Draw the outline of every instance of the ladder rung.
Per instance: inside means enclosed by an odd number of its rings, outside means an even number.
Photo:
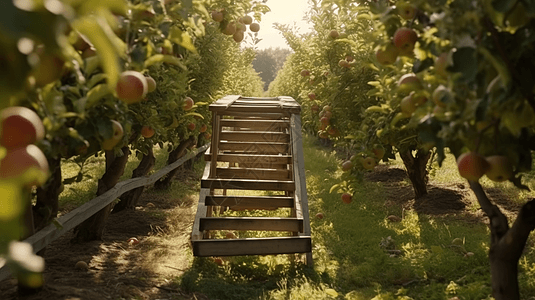
[[[292,237],[253,238],[243,239],[206,240],[193,240],[192,243],[194,256],[226,256],[249,255],[269,255],[280,254],[303,253],[312,252],[311,240],[310,236],[294,236]]]
[[[228,154],[222,153],[224,154],[218,154],[217,159],[218,162],[225,162],[248,163],[263,163],[284,164],[288,164],[292,162],[292,156],[288,155],[275,155],[253,154]],[[211,161],[211,154],[209,154],[210,158]]]
[[[261,190],[284,191],[295,191],[295,181],[265,180],[241,179],[215,179],[209,178],[201,180],[201,188],[218,189],[224,189],[251,190]]]
[[[219,146],[219,150],[226,151],[240,151],[258,153],[271,154],[288,153],[289,149],[289,143],[265,142],[242,142],[236,141],[230,142],[220,141]]]
[[[236,209],[274,209],[282,207],[294,208],[294,197],[259,196],[213,196],[209,195],[211,196],[206,196],[205,201],[205,206],[221,206],[228,207]]]
[[[240,131],[233,132],[235,131],[222,131],[219,136],[220,140],[233,141],[261,142],[277,142],[290,143],[290,135],[286,133],[278,132],[273,132],[251,131],[246,131],[238,132]]]
[[[204,218],[200,218],[200,230],[233,230],[244,231],[248,230],[255,231],[278,231],[301,232],[303,231],[303,219],[295,218],[264,217],[206,217]]]
[[[216,174],[218,178],[225,178],[230,179],[234,178],[239,179],[247,179],[270,180],[290,180],[291,173],[289,169],[272,169],[250,168],[239,168],[232,167],[228,168],[217,168]]]

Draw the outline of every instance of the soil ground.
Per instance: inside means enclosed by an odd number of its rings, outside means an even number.
[[[189,294],[181,290],[174,279],[184,273],[191,264],[192,256],[190,248],[189,239],[197,202],[197,195],[179,198],[149,190],[144,192],[136,211],[125,211],[111,215],[103,241],[96,241],[84,244],[71,244],[72,233],[65,235],[46,248],[45,258],[47,267],[45,273],[46,287],[36,295],[18,298],[15,279],[0,281],[0,300],[21,299],[30,300],[66,299],[209,299],[201,294]],[[368,181],[383,183],[386,194],[385,206],[400,206],[406,210],[414,209],[419,213],[457,218],[479,222],[486,222],[486,218],[480,210],[471,209],[475,200],[467,185],[460,184],[442,185],[430,182],[428,195],[415,202],[413,192],[404,170],[398,168],[381,165],[365,177]],[[514,214],[518,208],[512,206],[499,191],[490,189],[489,195],[506,214]],[[198,179],[192,174],[178,178],[183,184],[195,185]],[[76,269],[75,265],[79,260],[88,263],[88,269]],[[127,241],[132,237],[139,239],[139,244],[133,245]]]

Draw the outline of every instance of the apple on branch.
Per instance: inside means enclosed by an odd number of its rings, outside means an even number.
[[[101,145],[103,150],[111,150],[122,140],[124,133],[123,128],[121,124],[115,120],[111,120],[113,133],[111,137],[107,139],[103,140]]]
[[[457,163],[460,176],[470,181],[477,181],[489,170],[490,166],[489,162],[482,156],[475,152],[468,152],[460,155],[457,160]]]
[[[141,101],[146,95],[148,91],[148,86],[147,82],[146,77],[139,72],[135,71],[126,71],[121,74],[117,83],[116,88],[117,97],[124,102],[128,104],[136,103]]]
[[[397,48],[394,44],[390,43],[383,49],[378,49],[376,52],[376,58],[378,62],[382,65],[389,65],[395,63],[400,52],[399,48]]]
[[[509,160],[507,156],[498,155],[494,155],[485,158],[489,165],[489,170],[484,174],[491,180],[497,182],[502,182],[510,179],[513,175],[513,167]]]
[[[409,52],[413,50],[416,42],[418,38],[417,34],[413,29],[405,27],[398,28],[394,35],[393,40],[394,45],[402,51],[405,52]]]
[[[20,106],[11,106],[13,107],[8,107],[0,111],[0,144],[7,149],[22,147],[31,144],[33,144],[43,139],[45,134],[45,129],[39,116],[32,110],[28,108]]]

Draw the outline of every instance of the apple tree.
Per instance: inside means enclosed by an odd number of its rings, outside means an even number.
[[[383,65],[383,72],[390,72],[391,82],[397,82],[398,98],[400,109],[389,125],[389,131],[393,128],[405,128],[415,130],[423,148],[435,147],[440,162],[444,159],[446,147],[456,156],[460,175],[467,179],[490,223],[491,238],[489,255],[491,268],[491,281],[494,299],[522,299],[518,284],[518,263],[530,234],[535,227],[535,205],[532,200],[525,202],[514,221],[510,221],[488,197],[478,179],[485,175],[492,181],[509,181],[520,189],[528,188],[524,173],[531,171],[534,131],[534,78],[535,63],[532,52],[534,30],[535,4],[529,1],[513,0],[478,1],[381,1],[368,3],[378,30],[375,34],[377,43],[376,62]],[[376,93],[391,95],[388,91],[393,84],[388,82],[386,77],[376,83]]]

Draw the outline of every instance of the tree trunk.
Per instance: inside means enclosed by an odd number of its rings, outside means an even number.
[[[412,184],[415,195],[415,199],[418,199],[427,194],[427,186],[428,180],[427,163],[431,156],[431,152],[429,151],[420,150],[417,150],[415,157],[413,154],[413,150],[409,150],[399,153],[405,165],[407,174]]]
[[[192,136],[186,140],[184,140],[179,144],[177,148],[170,152],[168,158],[167,163],[168,165],[173,163],[186,154],[187,149],[195,143],[195,138]],[[155,182],[154,187],[161,190],[170,188],[171,182],[173,178],[179,170],[179,167],[169,172],[166,176]]]
[[[51,175],[45,186],[37,188],[36,195],[36,203],[33,209],[34,222],[36,231],[38,231],[48,225],[50,221],[57,217],[60,189],[62,185],[61,162],[61,158],[52,158],[48,159]]]
[[[493,297],[497,300],[516,300],[520,299],[520,295],[518,283],[518,263],[524,249],[527,240],[530,234],[535,228],[535,198],[524,204],[511,228],[509,228],[507,219],[497,206],[492,204],[488,198],[481,185],[477,182],[469,181],[470,186],[476,196],[481,207],[486,214],[490,221],[491,239],[489,255],[491,274],[491,282],[493,293]]]
[[[124,194],[120,197],[120,201],[113,207],[112,213],[116,213],[126,209],[133,210],[135,207],[145,187],[139,187]],[[152,148],[149,148],[148,154],[144,155],[138,166],[132,173],[132,178],[136,178],[146,176],[155,165],[155,159]]]
[[[97,189],[97,196],[101,195],[115,186],[124,172],[125,167],[130,153],[129,146],[122,147],[123,156],[115,158],[113,150],[109,151],[106,151],[106,173],[99,179]],[[104,208],[88,219],[75,228],[75,232],[76,236],[72,240],[76,242],[85,242],[93,240],[101,240],[104,231],[105,223],[111,211],[113,204],[109,204]]]
[[[21,218],[21,234],[20,239],[23,240],[31,236],[35,233],[35,229],[33,217],[33,213],[31,201],[32,197],[31,193],[31,189],[25,189],[23,192],[24,199],[20,199],[25,203],[25,209]],[[32,295],[37,293],[42,290],[43,286],[36,287],[32,287],[28,282],[28,274],[21,273],[17,275],[18,283],[17,291],[20,296]],[[44,276],[42,273],[32,274],[35,276],[40,276],[44,282]]]

